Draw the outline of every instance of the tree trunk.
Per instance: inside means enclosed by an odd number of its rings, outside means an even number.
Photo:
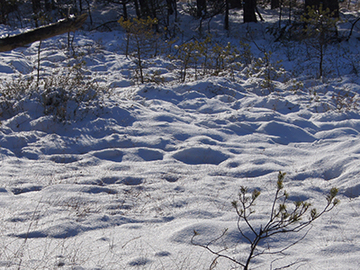
[[[79,0],[79,5],[80,13],[82,13],[83,9],[82,4],[82,0]]]
[[[280,0],[271,0],[271,9],[275,9],[280,7]]]
[[[253,22],[257,22],[256,13],[255,15],[256,7],[256,0],[245,0],[244,3],[243,7],[244,13],[244,23]]]
[[[199,0],[195,1],[197,2],[197,17],[200,18],[204,15],[205,15],[206,11],[206,0]]]
[[[139,5],[139,4],[138,0],[134,0],[134,4],[137,18],[140,18],[141,16]]]
[[[242,8],[242,1],[240,0],[228,0],[229,2],[229,9],[237,8],[241,9],[239,8]]]
[[[125,1],[122,2],[123,8],[123,14],[124,20],[128,20],[128,18],[127,5],[126,7],[127,2]]]
[[[49,38],[69,32],[74,31],[81,27],[89,15],[83,14],[79,16],[74,18],[73,18],[60,21],[56,23],[34,29],[20,34],[0,39],[0,52],[9,51],[22,46],[32,43],[36,41],[43,40]]]
[[[145,17],[150,16],[150,11],[148,3],[148,0],[139,0],[140,6],[141,17],[147,18]]]
[[[229,0],[225,0],[225,30],[229,30]]]

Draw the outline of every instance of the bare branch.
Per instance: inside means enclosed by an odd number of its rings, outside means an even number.
[[[245,266],[244,264],[229,256],[220,253],[227,249],[223,249],[219,251],[215,251],[210,248],[209,246],[225,236],[227,230],[228,229],[224,230],[222,234],[218,237],[207,244],[206,245],[200,244],[194,242],[194,238],[199,234],[195,231],[194,230],[194,234],[191,239],[191,244],[196,245],[194,246],[199,246],[206,249],[207,250],[211,253],[217,256],[217,258],[222,257],[220,258],[225,258],[239,265],[244,267]]]

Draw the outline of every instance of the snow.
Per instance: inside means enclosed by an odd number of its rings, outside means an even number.
[[[253,260],[252,269],[272,269],[296,262],[293,269],[358,269],[360,252],[359,242],[360,172],[360,115],[358,110],[335,110],[332,95],[339,89],[350,89],[355,92],[359,91],[358,76],[344,73],[341,78],[331,78],[324,82],[301,75],[298,79],[304,81],[304,88],[296,93],[289,88],[288,82],[276,81],[275,91],[266,94],[254,78],[240,75],[235,82],[232,77],[213,77],[177,83],[175,72],[168,70],[169,60],[157,58],[157,67],[169,79],[169,83],[134,85],[129,78],[132,62],[124,56],[120,46],[124,33],[120,31],[98,33],[79,31],[74,42],[78,50],[96,47],[96,51],[84,56],[88,75],[113,89],[103,105],[65,123],[54,120],[51,115],[45,115],[39,104],[31,99],[17,103],[12,114],[3,109],[0,130],[0,204],[2,209],[0,217],[0,269],[208,269],[215,256],[202,248],[191,244],[194,231],[198,232],[197,243],[207,243],[229,229],[223,240],[232,256],[244,259],[249,247],[236,228],[237,215],[230,203],[236,198],[241,185],[261,190],[252,221],[258,228],[267,221],[279,171],[286,172],[285,185],[291,200],[307,200],[320,210],[326,203],[325,196],[332,187],[339,188],[340,205],[314,222],[305,239],[286,251],[286,255],[260,256]],[[0,54],[0,78],[10,80],[20,73],[36,75],[38,41],[28,47]],[[72,61],[61,46],[66,44],[66,35],[42,42],[41,75],[52,74],[54,68],[64,66]],[[298,234],[284,234],[269,240],[268,244],[275,250],[297,240]],[[230,261],[220,258],[216,269],[230,269],[235,265]],[[244,226],[244,234],[251,235],[249,229]],[[282,50],[278,49],[275,54],[282,55]],[[311,95],[316,91],[317,97]]]

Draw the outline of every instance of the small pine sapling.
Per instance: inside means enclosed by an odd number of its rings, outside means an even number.
[[[270,246],[265,248],[261,247],[261,243],[280,234],[299,233],[310,225],[324,214],[332,210],[340,201],[336,198],[339,189],[332,188],[326,198],[327,203],[323,209],[319,212],[314,208],[312,208],[310,203],[302,201],[295,201],[291,207],[289,204],[289,195],[284,189],[284,178],[286,173],[279,172],[277,182],[275,195],[271,205],[268,220],[265,224],[258,226],[254,226],[251,217],[255,212],[254,208],[255,204],[261,193],[257,188],[250,193],[247,187],[242,186],[238,195],[238,200],[233,201],[232,205],[236,212],[237,216],[237,227],[243,240],[249,244],[249,249],[247,254],[243,260],[238,259],[231,256],[226,247],[217,251],[214,245],[222,239],[223,239],[227,232],[227,228],[216,238],[206,244],[197,243],[195,240],[199,234],[195,231],[191,241],[192,244],[204,248],[217,257],[212,263],[213,266],[218,258],[224,258],[229,260],[243,268],[244,270],[248,270],[254,259],[263,255],[279,255],[305,238],[308,232],[300,236],[289,244],[284,244],[284,247],[271,251]],[[250,231],[250,236],[244,232],[246,228]]]
[[[212,47],[212,54],[214,61],[213,70],[213,75],[220,76],[222,72],[230,71],[232,73],[236,64],[237,64],[240,57],[239,56],[239,51],[235,48],[232,46],[230,42],[228,42],[225,47],[217,43]]]
[[[204,77],[209,76],[221,76],[227,73],[233,75],[235,69],[241,66],[241,56],[239,52],[230,42],[225,45],[220,44],[212,41],[211,37],[209,34],[204,40],[200,41],[196,40],[187,42],[180,45],[175,45],[176,53],[172,56],[170,54],[169,59],[179,61],[181,70],[180,75],[180,81],[185,82],[186,78],[189,77],[189,70],[194,71],[195,79],[200,75]],[[201,67],[202,72],[198,72],[198,67]]]
[[[126,48],[125,53],[128,58],[129,55],[136,65],[137,80],[138,78],[142,84],[145,82],[145,77],[144,70],[146,67],[146,58],[153,56],[155,57],[158,53],[159,48],[159,36],[155,32],[153,28],[158,22],[156,18],[153,19],[149,17],[145,19],[141,18],[139,19],[135,18],[131,20],[126,20],[122,17],[117,21],[126,31]]]
[[[240,63],[241,61],[242,65],[247,66],[251,64],[253,59],[253,55],[251,51],[251,47],[249,44],[242,41],[240,41],[240,53],[239,51]]]
[[[201,47],[199,41],[195,40],[196,41],[191,41],[184,43],[179,46],[175,44],[175,49],[177,50],[177,54],[176,57],[170,57],[181,61],[181,65],[180,80],[181,82],[185,82],[187,75],[188,69],[193,65],[196,72],[197,61],[198,62],[200,55],[199,50],[200,52]]]
[[[271,50],[270,52],[263,51],[264,55],[262,58],[258,58],[253,64],[247,71],[247,76],[249,77],[254,76],[262,79],[260,84],[261,88],[266,89],[271,93],[274,89],[274,80],[278,79],[282,75],[286,72],[285,71],[281,63],[281,60],[273,61],[271,60],[272,54]]]
[[[325,55],[327,46],[331,41],[337,34],[337,30],[336,25],[339,20],[338,18],[334,17],[334,13],[331,13],[329,9],[323,9],[321,4],[317,10],[313,7],[308,7],[308,11],[305,15],[301,17],[301,21],[307,25],[303,31],[306,37],[305,42],[308,46],[314,50],[317,57],[319,61],[319,78],[322,78],[324,74],[324,67],[323,69]]]

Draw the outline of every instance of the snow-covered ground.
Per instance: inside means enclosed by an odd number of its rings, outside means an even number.
[[[304,84],[295,92],[287,81],[275,81],[275,90],[271,93],[262,89],[257,78],[243,76],[213,77],[177,83],[175,71],[165,69],[169,60],[158,58],[157,66],[166,78],[172,78],[170,83],[134,85],[129,77],[132,62],[124,56],[122,48],[124,33],[120,31],[107,32],[77,32],[75,46],[78,50],[92,52],[81,57],[86,63],[87,74],[104,85],[112,85],[111,95],[105,97],[102,108],[90,108],[88,113],[65,124],[52,119],[36,101],[30,99],[19,103],[13,115],[3,110],[0,129],[0,268],[6,269],[208,269],[215,256],[206,250],[189,243],[196,229],[203,244],[218,237],[226,227],[229,233],[222,239],[231,255],[238,259],[245,258],[249,248],[236,227],[237,215],[230,202],[236,200],[240,185],[261,190],[251,221],[259,227],[268,220],[270,208],[275,192],[278,171],[286,172],[285,185],[291,200],[306,200],[319,210],[326,204],[326,195],[333,186],[338,188],[341,202],[335,209],[316,220],[305,238],[282,255],[260,256],[254,260],[251,269],[274,269],[296,262],[292,269],[358,269],[360,254],[360,181],[360,114],[358,110],[337,110],[334,95],[344,89],[358,93],[360,89],[358,76],[349,74],[348,67],[339,65],[340,75],[330,77],[322,82],[306,75],[316,72],[316,67],[301,69],[303,55],[295,53],[293,62],[286,61],[286,50],[275,44],[268,45],[274,49],[274,60],[283,57],[283,65],[301,73],[297,79]],[[0,77],[9,81],[20,73],[36,76],[38,42],[28,47],[1,54],[0,65]],[[70,62],[66,49],[61,49],[66,42],[67,35],[44,41],[41,46],[41,76],[51,74],[55,68]],[[299,234],[280,235],[265,244],[275,251],[297,240]],[[215,269],[233,269],[234,265],[230,260],[220,259]],[[354,49],[360,44],[354,39],[344,45]],[[260,34],[256,39],[257,45],[266,43]],[[233,40],[242,34],[239,29]],[[304,49],[300,46],[293,51]]]

